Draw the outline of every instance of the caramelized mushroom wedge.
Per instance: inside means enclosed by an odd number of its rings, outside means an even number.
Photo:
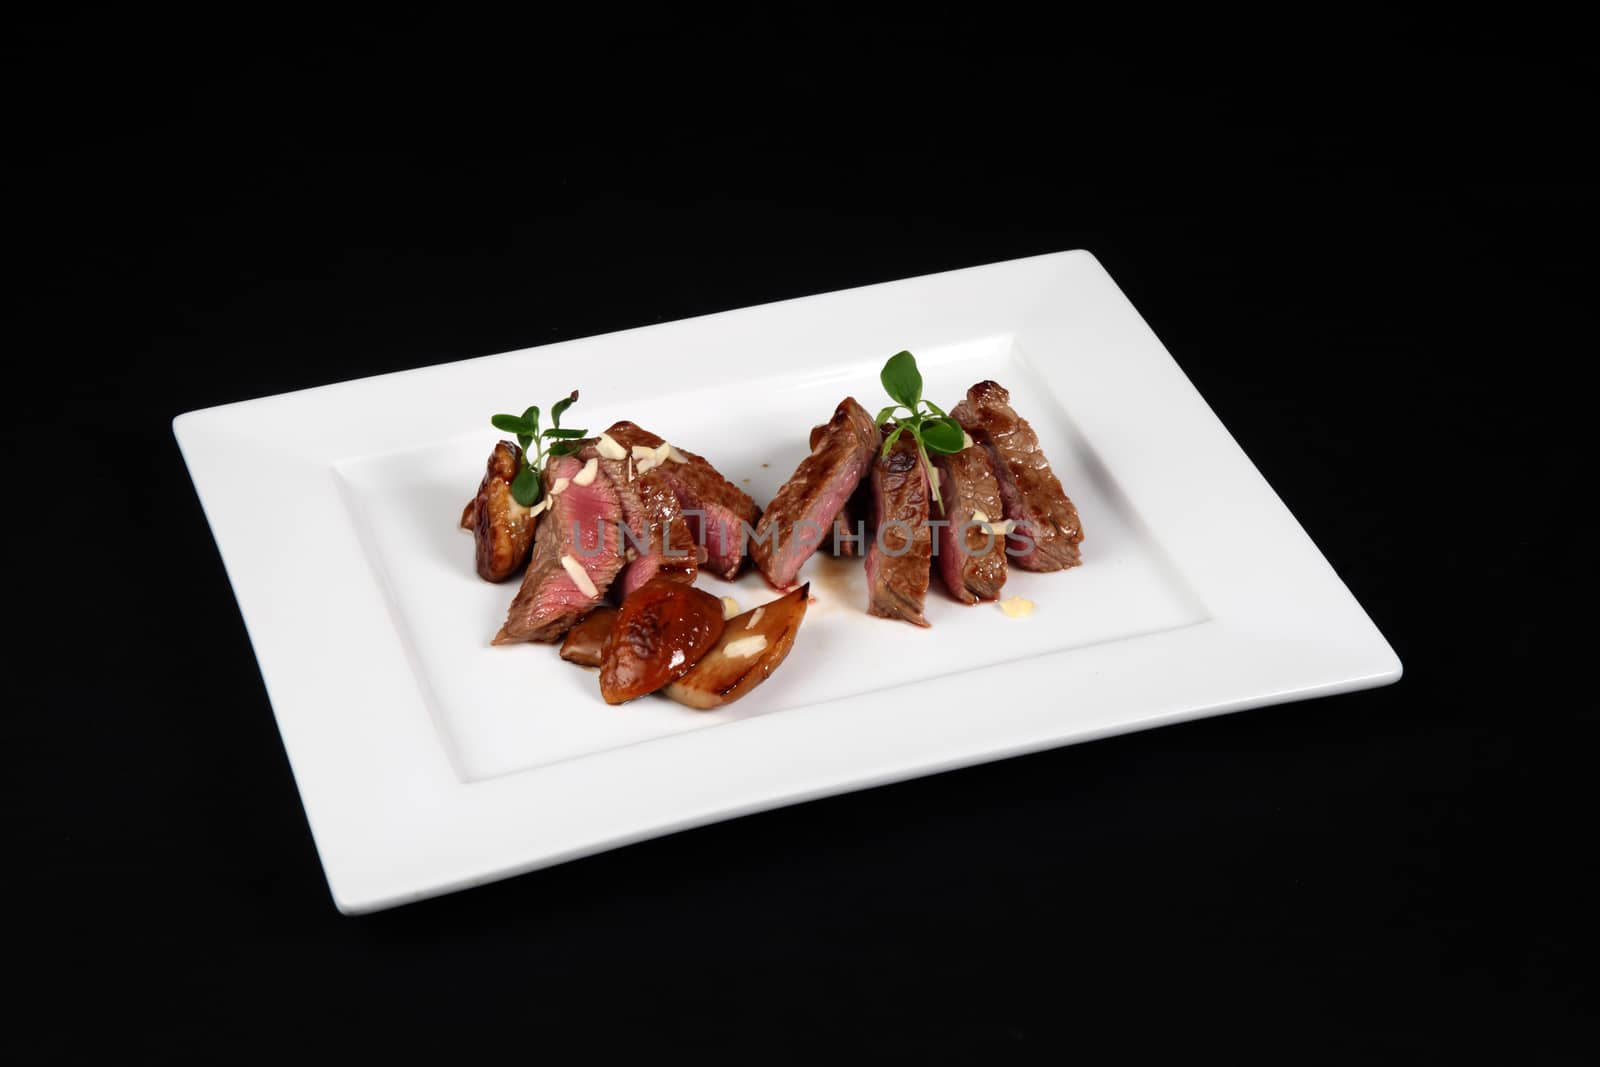
[[[601,667],[604,645],[612,630],[618,614],[618,608],[604,606],[596,609],[576,624],[567,634],[559,652],[562,659],[587,667]]]
[[[655,577],[626,597],[603,648],[600,679],[601,693],[607,703],[618,704],[654,692],[688,671],[715,645],[725,629],[721,599],[669,577]]]
[[[476,571],[483,580],[499,583],[515,575],[527,562],[531,552],[539,510],[523,507],[512,497],[511,484],[522,464],[523,452],[515,443],[500,441],[490,455],[478,493],[462,512],[461,525],[474,531],[476,546]]]
[[[686,673],[666,687],[664,695],[686,706],[707,710],[723,706],[739,699],[771,675],[787,656],[806,612],[810,590],[809,582],[786,595],[727,621],[719,642]]]

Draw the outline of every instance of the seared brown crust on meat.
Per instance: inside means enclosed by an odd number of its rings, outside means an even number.
[[[618,493],[624,520],[624,553],[627,564],[612,591],[618,601],[653,577],[667,577],[692,585],[698,569],[698,561],[693,538],[671,484],[662,470],[653,468],[641,473],[631,458],[620,460],[600,458],[599,466]]]
[[[1013,564],[1032,571],[1054,571],[1078,565],[1083,534],[1078,512],[1049,466],[1031,426],[1010,407],[1008,391],[992,380],[975,384],[951,413],[974,440],[988,448],[994,460],[994,469],[1005,507],[1005,517],[1017,523],[1030,541],[1012,535],[1008,550]]]
[[[693,537],[671,484],[666,475],[657,469],[635,478],[635,484],[647,526],[647,545],[653,548],[664,545],[668,551],[658,553],[655,575],[693,584],[698,570],[699,561]],[[629,590],[643,583],[629,581]]]
[[[880,438],[870,414],[851,396],[840,403],[813,450],[803,460],[766,509],[751,547],[751,556],[769,583],[781,590],[793,584],[801,566],[820,545],[831,528],[834,518],[855,490],[876,451]]]
[[[909,435],[902,435],[886,457],[880,455],[873,467],[872,480],[877,506],[877,536],[868,548],[866,562],[869,593],[868,613],[883,617],[899,619],[924,627],[931,625],[922,614],[930,578],[931,540],[928,523],[929,481],[915,442]]]
[[[740,523],[753,529],[761,517],[761,510],[749,496],[728,480],[703,457],[674,444],[675,449],[687,460],[683,464],[671,460],[656,469],[672,489],[683,512],[692,542],[707,552],[701,564],[704,568],[728,579],[736,578],[744,557]],[[629,421],[615,422],[605,433],[630,453],[635,445],[656,448],[665,442],[663,438]]]
[[[977,521],[1001,522],[1005,512],[988,450],[977,443],[959,452],[933,457],[941,478],[941,494],[945,518],[951,526],[939,530],[938,568],[951,595],[965,603],[998,599],[1007,577],[1005,542],[973,521],[976,512],[985,518]]]
[[[517,444],[501,440],[491,454],[477,494],[462,513],[461,525],[474,531],[476,572],[486,581],[500,582],[516,574],[526,562],[531,551],[538,517],[516,502],[511,493],[510,486],[522,464],[523,452]]]

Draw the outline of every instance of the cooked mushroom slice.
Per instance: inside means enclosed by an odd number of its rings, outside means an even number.
[[[610,704],[619,704],[657,690],[689,670],[717,641],[725,629],[720,598],[667,577],[656,577],[626,597],[602,652],[600,683],[603,697]]]
[[[559,652],[561,658],[585,667],[597,667],[601,665],[604,645],[613,627],[618,614],[618,608],[603,606],[596,609],[569,630]]]
[[[696,663],[692,669],[666,687],[665,694],[677,702],[702,710],[716,708],[737,700],[770,676],[787,656],[806,611],[810,589],[807,583],[791,593],[727,621],[720,642]]]
[[[511,494],[511,483],[522,464],[523,452],[515,443],[500,441],[491,455],[477,495],[462,514],[463,527],[470,521],[475,534],[477,574],[488,582],[501,582],[521,571],[529,558],[538,517],[537,512],[518,504]]]

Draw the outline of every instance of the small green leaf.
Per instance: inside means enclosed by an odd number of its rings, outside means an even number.
[[[550,456],[565,456],[579,451],[581,446],[580,442],[573,440],[561,440],[552,444],[547,451]]]
[[[885,440],[881,451],[881,455],[887,457],[896,442],[905,430],[904,425],[897,425],[895,429],[889,433]]]
[[[880,379],[888,395],[900,404],[915,411],[921,399],[923,382],[914,358],[909,351],[901,351],[890,358],[883,367]]]
[[[551,415],[557,426],[541,434],[539,426],[540,408],[536,406],[527,407],[522,415],[498,414],[492,416],[491,421],[496,428],[515,435],[522,448],[526,470],[518,474],[514,482],[522,486],[522,495],[529,497],[528,501],[520,501],[530,506],[543,495],[539,472],[543,468],[545,455],[544,438],[575,439],[584,436],[585,430],[559,430],[559,415],[578,399],[578,393],[575,389],[569,396],[557,402],[551,409]],[[552,448],[551,454],[568,454],[576,449],[564,448],[558,452]]]
[[[511,484],[511,492],[514,499],[521,505],[525,507],[532,507],[539,499],[542,493],[542,483],[537,473],[529,467],[524,466],[515,477]]]
[[[947,416],[935,419],[927,419],[921,426],[920,439],[927,450],[938,453],[949,454],[960,452],[964,446],[964,433],[959,423]]]
[[[875,426],[881,428],[893,415],[899,405],[889,405],[880,410],[875,419]]]
[[[946,417],[946,412],[931,401],[923,399],[922,405],[929,409],[935,414],[942,417]]]
[[[573,390],[570,396],[559,401],[552,407],[551,414],[553,425],[559,428],[561,415],[573,404],[578,400],[579,394],[578,390]]]

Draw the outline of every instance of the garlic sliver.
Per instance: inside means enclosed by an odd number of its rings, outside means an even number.
[[[607,434],[603,432],[598,437],[596,448],[598,453],[601,457],[613,460],[619,460],[625,458],[628,454],[621,444],[617,442]]]
[[[725,657],[734,659],[745,658],[755,655],[767,648],[767,638],[761,634],[756,634],[749,637],[742,638],[728,643],[723,647],[722,652]]]
[[[570,555],[564,555],[561,559],[562,566],[574,584],[585,596],[592,598],[599,596],[598,590],[580,562]]]
[[[590,457],[577,475],[572,476],[571,481],[573,485],[582,486],[588,486],[593,483],[598,470],[598,459]]]
[[[1020,596],[1014,596],[999,602],[1000,609],[1010,618],[1023,618],[1032,614],[1035,607],[1034,602]]]

